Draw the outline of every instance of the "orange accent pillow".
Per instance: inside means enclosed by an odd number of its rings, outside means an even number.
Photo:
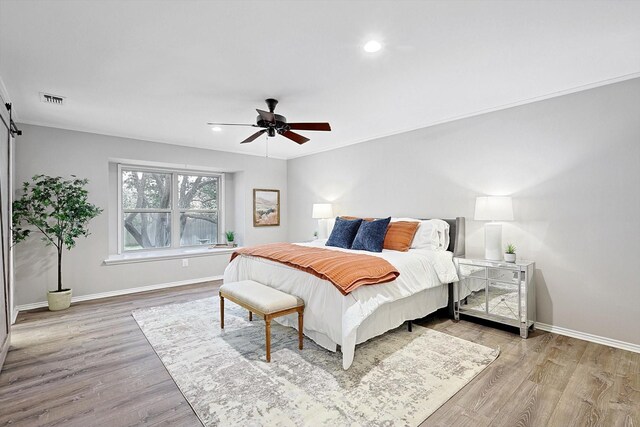
[[[409,250],[414,237],[420,224],[419,222],[398,221],[396,222],[391,222],[387,229],[387,233],[384,240],[383,247],[385,249],[400,251],[405,252]]]

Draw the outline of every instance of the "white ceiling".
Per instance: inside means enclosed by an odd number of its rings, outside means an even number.
[[[292,121],[330,121],[334,132],[299,132],[313,139],[303,147],[281,137],[269,140],[269,154],[274,157],[291,158],[425,126],[611,80],[640,76],[640,1],[417,1],[321,2],[299,1],[34,1],[0,0],[0,73],[22,122],[213,149],[265,155],[265,138],[241,146],[239,142],[254,131],[250,128],[227,128],[215,134],[206,125],[207,121],[254,123],[257,108],[265,109],[264,98],[275,97],[281,101],[276,111]],[[41,90],[66,97],[65,107],[50,106],[38,101]],[[361,47],[371,37],[380,40],[385,48],[376,54],[366,54]]]

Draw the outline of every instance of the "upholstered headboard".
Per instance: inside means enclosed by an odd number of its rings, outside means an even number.
[[[450,226],[450,242],[447,250],[452,252],[454,257],[465,257],[465,217],[458,217],[454,219],[444,219]],[[446,309],[447,312],[450,317],[454,317],[454,305],[455,295],[453,283],[448,283],[448,305]]]
[[[466,248],[465,247],[465,217],[458,217],[454,219],[444,219],[450,226],[450,241],[449,246],[447,250],[452,252],[454,257],[464,257]]]

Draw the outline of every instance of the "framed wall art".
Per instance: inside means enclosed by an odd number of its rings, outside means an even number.
[[[269,226],[280,226],[280,191],[272,189],[253,189],[253,223],[254,227]]]

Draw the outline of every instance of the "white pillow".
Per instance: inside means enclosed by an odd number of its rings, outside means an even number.
[[[434,219],[437,225],[441,238],[442,249],[447,250],[449,246],[450,242],[450,225],[446,221],[439,219]]]
[[[412,242],[411,249],[435,249],[446,250],[449,245],[449,224],[445,221],[439,219],[423,220],[412,218],[392,218],[391,222],[403,221],[420,222],[420,224]]]

